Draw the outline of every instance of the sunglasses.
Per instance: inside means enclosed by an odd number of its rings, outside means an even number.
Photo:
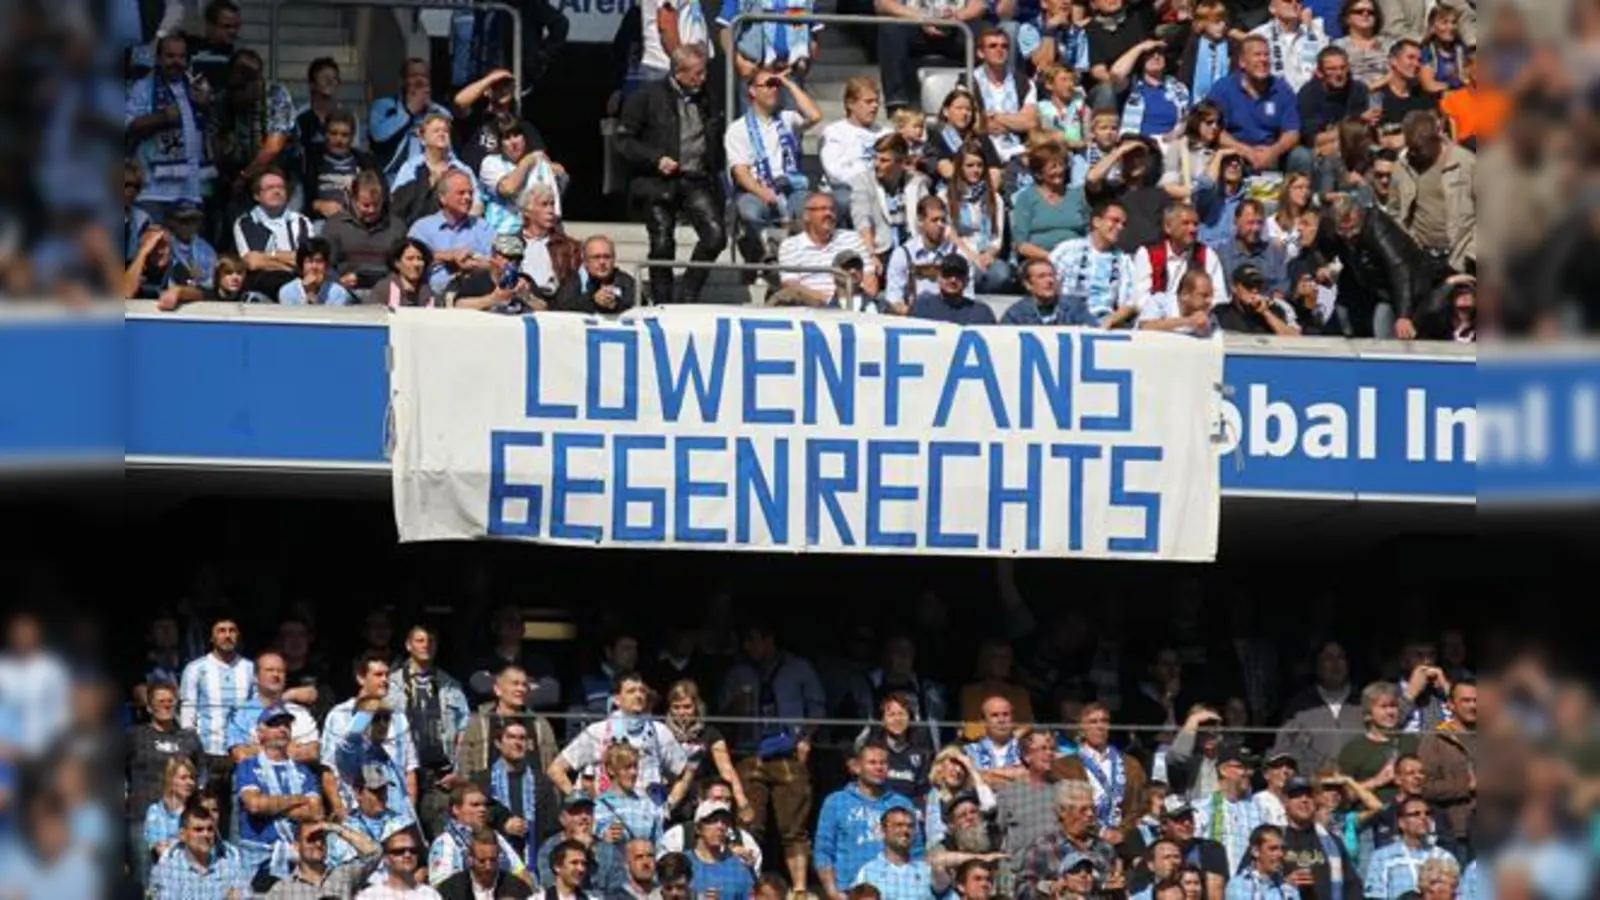
[[[776,79],[768,79],[754,83],[756,88],[776,88],[780,86],[781,82]]]
[[[386,851],[388,855],[395,856],[416,856],[418,853],[418,848],[413,845],[405,845],[405,846],[390,848]]]

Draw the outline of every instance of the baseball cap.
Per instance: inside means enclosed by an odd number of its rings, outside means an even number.
[[[731,816],[731,809],[727,803],[721,801],[707,800],[699,803],[696,808],[694,818],[695,823],[706,821],[718,815]]]
[[[1285,796],[1307,795],[1315,792],[1315,787],[1311,779],[1304,776],[1296,775],[1287,782],[1284,789]]]
[[[939,265],[939,272],[942,277],[958,277],[965,279],[969,276],[970,268],[966,258],[958,253],[951,253],[941,259]]]
[[[1253,766],[1256,761],[1254,754],[1243,744],[1232,740],[1222,745],[1218,750],[1215,762],[1219,765],[1232,762],[1247,766]]]
[[[1268,753],[1264,759],[1264,766],[1267,768],[1272,768],[1283,765],[1289,765],[1298,768],[1298,760],[1293,754],[1282,750],[1277,750]]]
[[[1162,808],[1162,818],[1175,819],[1194,813],[1193,805],[1188,797],[1182,794],[1169,794],[1163,799]]]
[[[392,781],[388,771],[384,766],[376,764],[367,764],[360,769],[360,787],[370,790],[379,790],[392,786]]]
[[[495,237],[492,248],[495,253],[508,258],[523,258],[525,251],[525,243],[519,235],[513,234],[503,234]]]
[[[292,721],[294,716],[283,704],[274,704],[263,709],[257,719],[257,725],[267,725],[276,721]]]
[[[168,221],[180,219],[199,219],[204,217],[204,211],[200,205],[192,201],[178,201],[170,206],[167,210],[164,219]]]
[[[587,795],[579,792],[574,792],[566,797],[563,801],[562,805],[562,809],[568,811],[583,807],[592,809],[594,805],[594,800]]]
[[[1253,291],[1263,290],[1267,285],[1266,278],[1258,267],[1252,264],[1247,263],[1234,268],[1232,275],[1232,281],[1234,285]]]
[[[1086,854],[1076,851],[1069,851],[1063,859],[1058,870],[1062,874],[1068,873],[1085,866],[1093,868],[1094,864],[1093,858]]]

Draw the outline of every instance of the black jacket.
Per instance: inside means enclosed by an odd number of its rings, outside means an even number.
[[[1302,87],[1296,97],[1302,125],[1302,142],[1309,148],[1314,145],[1315,136],[1349,118],[1357,118],[1366,113],[1369,93],[1365,85],[1352,79],[1340,93],[1330,92],[1319,79],[1313,78]]]
[[[437,892],[443,900],[474,900],[474,894],[470,871],[463,870],[452,875],[438,885]],[[497,900],[521,900],[534,896],[534,890],[517,877],[503,871],[497,874],[497,879],[492,895]]]
[[[1439,264],[1429,257],[1390,215],[1378,209],[1368,209],[1365,214],[1361,231],[1348,241],[1339,235],[1331,213],[1325,216],[1320,228],[1317,250],[1330,259],[1337,258],[1343,265],[1340,289],[1341,305],[1365,310],[1379,302],[1390,302],[1397,318],[1411,318],[1418,312],[1428,294],[1444,277]]]
[[[586,282],[581,269],[559,286],[550,305],[551,310],[578,312],[588,314],[617,314],[637,305],[638,294],[635,278],[625,272],[617,271],[613,273],[610,283],[615,287],[619,295],[614,308],[604,309],[595,304],[594,295],[603,284],[591,279]]]
[[[670,78],[643,85],[629,96],[622,110],[617,129],[618,150],[627,163],[630,174],[630,191],[636,198],[646,201],[666,196],[671,192],[675,176],[663,176],[657,167],[664,156],[680,162],[679,105],[683,95]],[[725,127],[721,113],[710,100],[708,91],[703,89],[688,100],[699,109],[705,131],[706,159],[701,162],[701,170],[711,185],[720,185],[723,167],[722,152]]]

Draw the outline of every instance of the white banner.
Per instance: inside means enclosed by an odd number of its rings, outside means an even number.
[[[969,328],[912,320],[808,311],[681,307],[640,311],[614,320],[551,312],[514,318],[446,310],[400,310],[391,324],[394,496],[401,541],[495,537],[574,545],[917,554],[1008,555],[1202,561],[1215,558],[1221,487],[1212,437],[1220,414],[1221,340],[1052,328]]]

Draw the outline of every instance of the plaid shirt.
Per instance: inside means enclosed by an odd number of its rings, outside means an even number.
[[[1090,857],[1093,863],[1097,884],[1103,882],[1113,868],[1117,854],[1111,845],[1098,837],[1090,838],[1084,845],[1076,846],[1065,836],[1058,832],[1033,842],[1023,854],[1015,894],[1018,900],[1047,900],[1049,894],[1040,890],[1041,885],[1056,882],[1060,877],[1060,868],[1068,853],[1076,850]]]
[[[277,881],[263,896],[265,900],[321,900],[328,897],[349,897],[366,884],[382,859],[381,855],[375,854],[369,857],[358,857],[355,861],[325,869],[322,879],[315,882],[305,880],[293,873]]]
[[[1251,795],[1239,800],[1229,800],[1219,791],[1195,807],[1196,836],[1216,841],[1222,844],[1227,853],[1230,874],[1238,871],[1247,855],[1250,835],[1256,827],[1263,824],[1260,807]]]
[[[213,858],[203,865],[197,865],[185,846],[176,846],[160,859],[152,869],[149,886],[146,893],[147,900],[236,900],[250,895],[249,877],[237,855],[213,853]]]

